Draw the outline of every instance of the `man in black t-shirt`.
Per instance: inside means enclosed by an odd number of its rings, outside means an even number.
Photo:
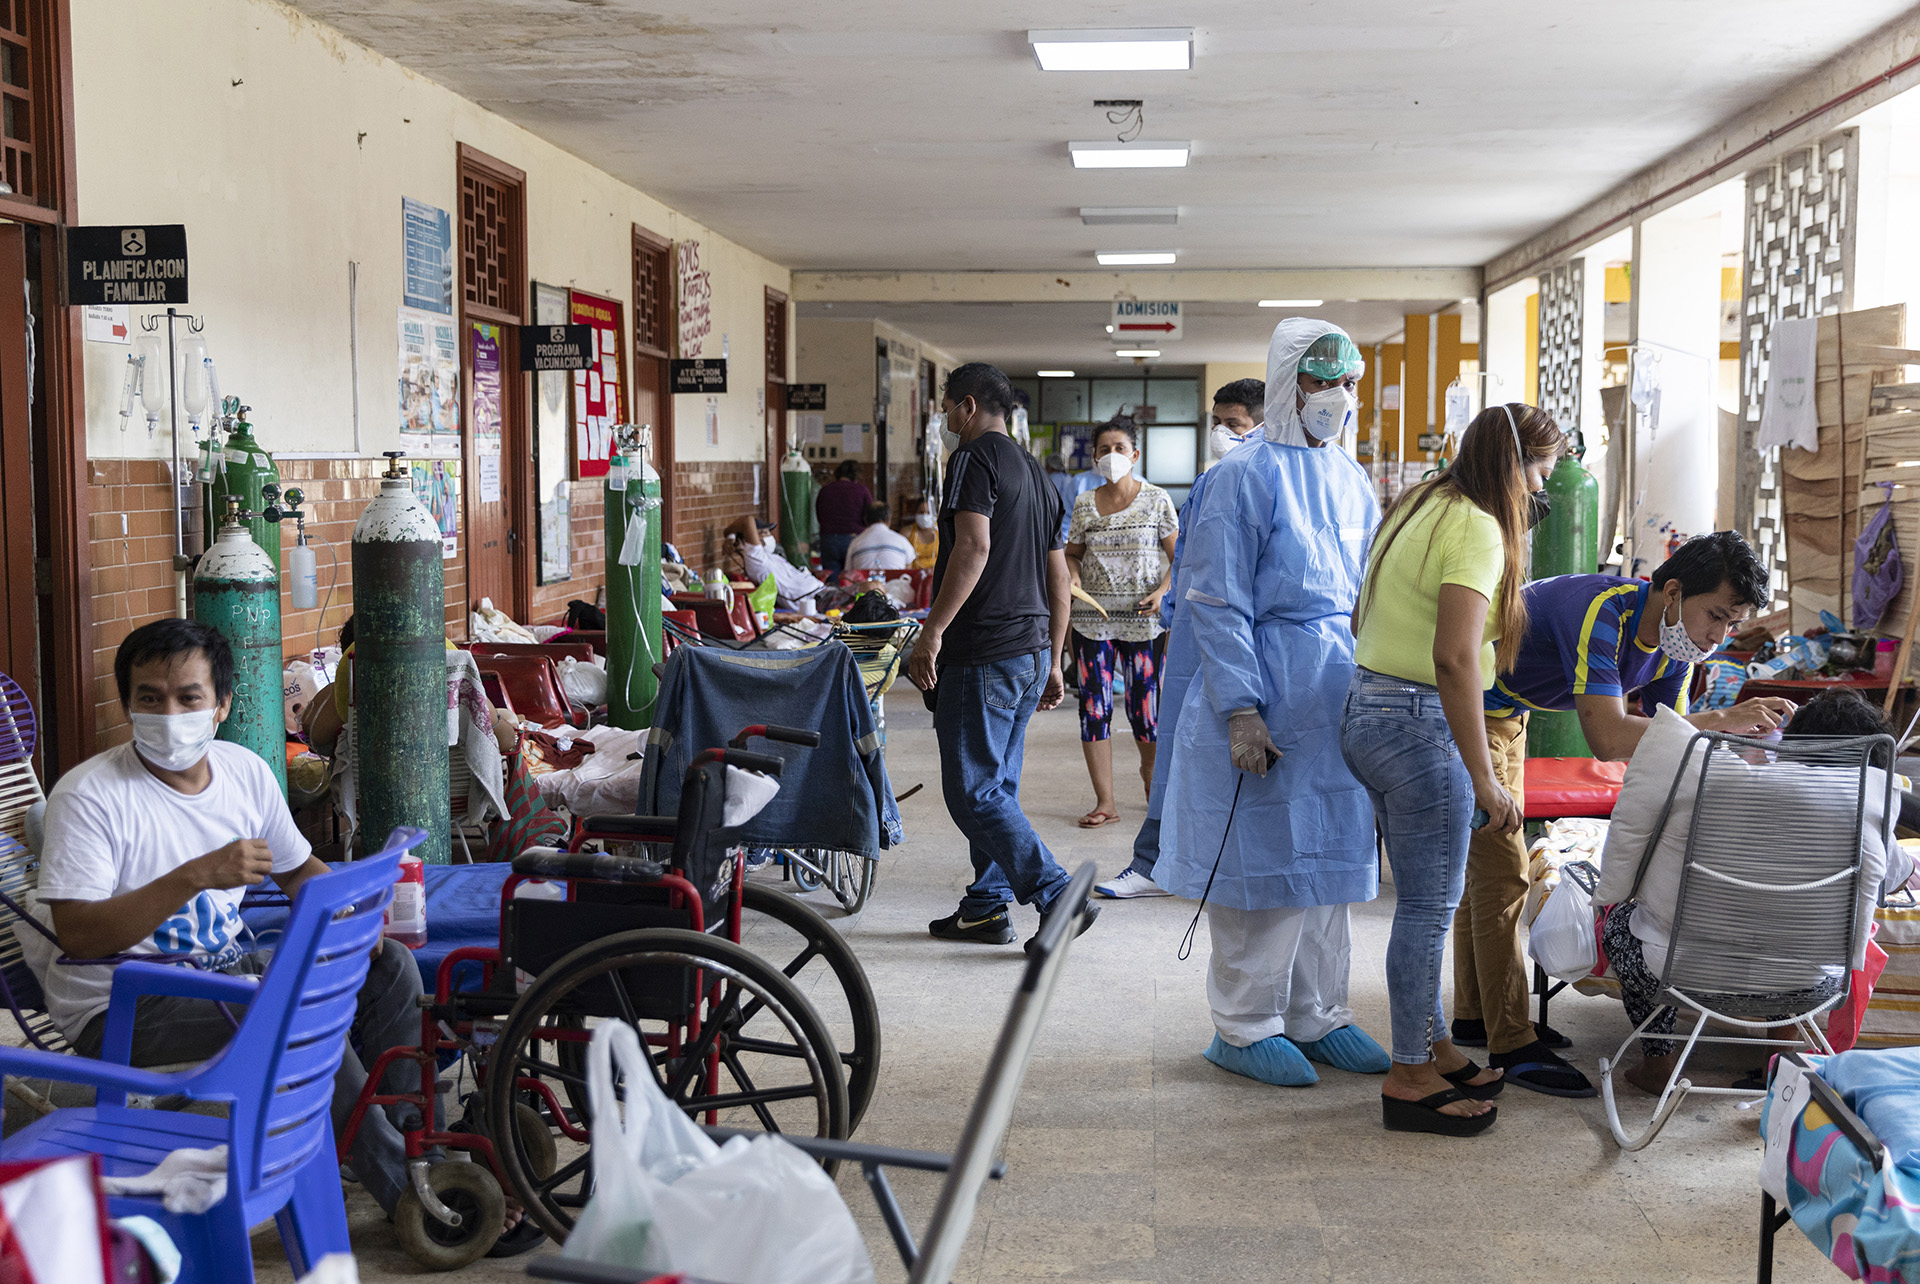
[[[969,841],[975,877],[955,914],[929,924],[934,937],[1003,945],[1015,940],[1009,910],[1012,898],[1048,913],[1070,877],[1039,839],[1020,807],[1018,796],[1027,722],[1034,712],[1059,706],[1065,689],[1059,661],[1067,627],[1070,582],[1060,536],[1064,507],[1036,460],[1007,435],[1006,418],[1015,402],[1008,378],[992,365],[973,363],[954,369],[945,382],[942,407],[950,443],[956,439],[939,516],[940,551],[934,574],[932,606],[909,664],[910,678],[933,694],[945,800],[951,817]],[[1088,906],[1089,925],[1098,907]]]

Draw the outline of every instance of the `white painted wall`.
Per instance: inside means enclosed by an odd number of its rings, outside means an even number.
[[[889,340],[908,349],[903,361],[911,364],[911,376],[893,379],[889,409],[889,460],[896,468],[910,459],[917,422],[913,418],[913,385],[921,359],[935,363],[937,380],[961,362],[951,354],[898,327],[869,318],[802,317],[797,324],[797,381],[805,383],[825,383],[827,395],[826,423],[863,423],[871,426],[874,419],[878,341]],[[853,456],[871,462],[875,457],[875,440],[869,432],[864,450]]]
[[[1496,378],[1487,380],[1487,402],[1523,401],[1526,387],[1527,329],[1527,299],[1538,292],[1537,278],[1529,277],[1488,295],[1484,312],[1485,328],[1482,349],[1485,369]]]
[[[363,454],[398,446],[396,312],[401,299],[401,197],[408,196],[454,211],[458,239],[456,144],[464,142],[527,173],[529,277],[621,299],[631,335],[631,224],[673,240],[698,239],[713,288],[713,331],[703,355],[719,357],[722,334],[731,341],[731,391],[720,399],[720,445],[706,446],[703,396],[676,399],[676,449],[685,462],[763,457],[765,436],[755,397],[764,380],[764,288],[789,289],[789,272],[492,113],[272,0],[197,0],[192,4],[72,0],[79,218],[85,223],[185,223],[190,247],[191,311],[207,318],[206,338],[224,387],[251,405],[261,442],[276,452],[353,451],[353,399],[358,394]],[[117,406],[127,347],[85,344],[88,446],[93,457],[154,457],[169,453],[163,433],[149,441],[141,425],[122,435]],[[347,261],[359,262],[359,381],[350,378]]]

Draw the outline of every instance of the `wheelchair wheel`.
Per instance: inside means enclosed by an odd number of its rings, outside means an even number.
[[[835,852],[830,854],[832,877],[830,889],[848,915],[860,914],[868,900],[874,883],[877,862],[849,852]]]
[[[823,878],[804,862],[811,857],[790,851],[782,854],[792,881],[803,891],[810,892],[817,890],[823,885]]]
[[[590,942],[557,961],[519,997],[488,1058],[487,1083],[489,1135],[509,1139],[498,1146],[500,1165],[529,1216],[557,1242],[563,1242],[592,1192],[590,1109],[569,1110],[569,1101],[585,1102],[584,1053],[594,1027],[605,1020],[623,1020],[635,1028],[650,1053],[656,1080],[670,1099],[701,1123],[842,1139],[850,1130],[846,1080],[832,1036],[811,1003],[781,972],[748,949],[724,939],[683,929],[657,928],[620,933]],[[536,1170],[537,1152],[509,1121],[531,1096],[557,1131],[557,1167],[542,1177]]]
[[[845,1071],[850,1110],[850,1129],[858,1126],[872,1097],[881,1057],[881,1031],[877,1005],[864,969],[844,937],[812,907],[768,885],[748,883],[743,890],[741,943],[780,969],[807,997],[827,1023]]]
[[[422,1266],[441,1271],[458,1270],[484,1257],[500,1238],[505,1216],[505,1200],[496,1178],[482,1165],[455,1160],[435,1164],[427,1171],[428,1183],[435,1196],[462,1219],[460,1227],[448,1226],[425,1209],[410,1184],[401,1194],[393,1215],[396,1236],[406,1253]]]

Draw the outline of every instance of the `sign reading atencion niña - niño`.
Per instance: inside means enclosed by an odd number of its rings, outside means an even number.
[[[519,369],[528,372],[574,371],[590,369],[595,351],[593,327],[587,324],[567,324],[539,325],[520,326]]]
[[[786,409],[793,411],[810,412],[817,412],[826,410],[826,384],[803,384],[795,383],[786,385]]]
[[[671,388],[674,393],[725,393],[727,389],[727,360],[723,359],[674,359],[670,361],[670,376]]]
[[[184,225],[74,227],[67,229],[68,304],[77,306],[115,304],[184,304],[188,302],[188,261]]]

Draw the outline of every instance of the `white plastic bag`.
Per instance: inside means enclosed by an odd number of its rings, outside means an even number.
[[[559,661],[558,672],[562,690],[571,702],[592,709],[607,703],[608,681],[604,670],[568,655]]]
[[[664,1097],[631,1026],[609,1021],[596,1029],[587,1058],[587,1084],[594,1125],[591,1158],[596,1190],[564,1246],[563,1256],[655,1274],[679,1272],[734,1284],[873,1284],[874,1272],[859,1233],[832,1180],[802,1152],[777,1136],[736,1138],[719,1147]],[[625,1119],[610,1073],[615,1061],[625,1075]]]
[[[1591,891],[1592,867],[1584,862],[1571,862],[1562,869],[1561,876],[1531,926],[1528,952],[1550,976],[1570,983],[1589,975],[1599,959]]]

